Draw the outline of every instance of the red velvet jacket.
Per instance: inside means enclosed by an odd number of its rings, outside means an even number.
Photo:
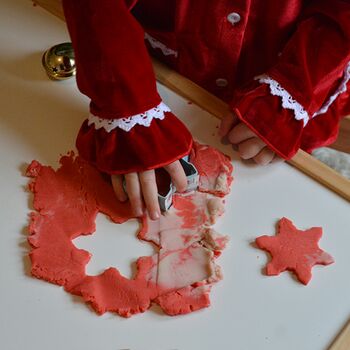
[[[109,173],[122,173],[153,168],[164,165],[182,157],[191,148],[192,138],[182,123],[162,103],[157,91],[148,51],[171,67],[227,102],[241,119],[278,154],[286,159],[292,157],[300,147],[307,151],[333,142],[336,138],[340,119],[350,111],[350,0],[166,0],[63,0],[66,18],[76,56],[78,88],[91,99],[89,119],[84,122],[77,139],[77,146],[82,156]]]

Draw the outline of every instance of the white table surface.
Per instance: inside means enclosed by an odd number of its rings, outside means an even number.
[[[216,134],[218,121],[205,112],[160,86],[160,93],[175,113],[183,119],[198,140],[216,146],[233,157],[235,181],[226,206],[227,213],[216,225],[217,231],[231,235],[231,243],[219,260],[224,272],[225,279],[213,288],[210,308],[186,316],[174,317],[165,316],[156,308],[127,320],[109,312],[99,317],[78,298],[64,292],[62,288],[31,277],[26,238],[27,216],[30,210],[32,198],[25,190],[27,179],[22,175],[26,165],[33,159],[56,167],[59,154],[74,148],[74,140],[79,127],[87,114],[88,100],[77,92],[74,80],[55,82],[48,80],[41,66],[41,55],[49,46],[69,40],[64,23],[28,1],[14,0],[1,0],[0,17],[0,158],[1,164],[0,199],[1,225],[0,252],[0,348],[5,350],[34,349],[67,349],[196,350],[228,349],[249,350],[263,349],[306,350],[325,350],[350,317],[350,208],[347,202],[285,163],[262,167],[242,163],[228,146],[221,145]],[[334,256],[336,263],[326,267],[314,267],[312,280],[307,287],[300,284],[288,272],[276,277],[263,276],[262,269],[268,259],[266,254],[249,245],[256,236],[275,233],[275,223],[282,215],[292,219],[299,228],[304,229],[314,226],[322,226],[325,233],[319,245]],[[112,225],[100,214],[97,221],[97,231],[93,236],[75,239],[75,244],[95,254],[87,268],[88,273],[98,273],[108,266],[116,266],[127,276],[131,275],[130,263],[139,256],[152,254],[151,246],[135,239],[136,221],[120,226]]]

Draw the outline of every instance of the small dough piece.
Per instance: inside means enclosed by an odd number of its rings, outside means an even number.
[[[177,315],[186,314],[206,307],[210,306],[210,302],[209,295],[211,289],[211,285],[203,285],[196,287],[192,286],[188,286],[178,290],[162,295],[156,299],[157,304],[158,303],[165,313],[172,316]]]
[[[294,272],[301,283],[307,285],[312,277],[311,270],[315,264],[326,265],[333,263],[334,259],[330,255],[319,248],[318,243],[322,235],[322,227],[314,227],[304,231],[297,229],[290,220],[286,218],[282,218],[278,224],[278,232],[276,236],[265,236],[258,237],[255,241],[258,247],[267,251],[271,254],[272,260],[267,264],[266,269],[267,275],[277,275],[286,270],[290,270]]]
[[[199,191],[213,194],[217,196],[223,197],[229,193],[231,184],[233,180],[232,174],[233,168],[230,158],[216,149],[212,147],[194,142],[193,148],[190,155],[190,160],[196,167],[200,175],[199,186]]]

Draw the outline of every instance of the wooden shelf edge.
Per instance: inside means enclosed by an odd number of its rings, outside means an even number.
[[[65,21],[61,0],[31,0],[35,6],[36,5],[37,5],[43,8],[57,17]]]
[[[348,322],[346,325],[337,336],[331,345],[328,349],[329,350],[349,350],[350,348],[350,321],[348,321]]]

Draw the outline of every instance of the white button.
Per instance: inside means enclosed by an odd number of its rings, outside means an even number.
[[[228,85],[228,81],[227,80],[222,78],[218,78],[217,80],[216,78],[216,85],[219,87],[226,87]]]
[[[231,13],[227,16],[227,20],[233,25],[234,25],[240,22],[241,18],[241,16],[237,13],[233,12]]]

